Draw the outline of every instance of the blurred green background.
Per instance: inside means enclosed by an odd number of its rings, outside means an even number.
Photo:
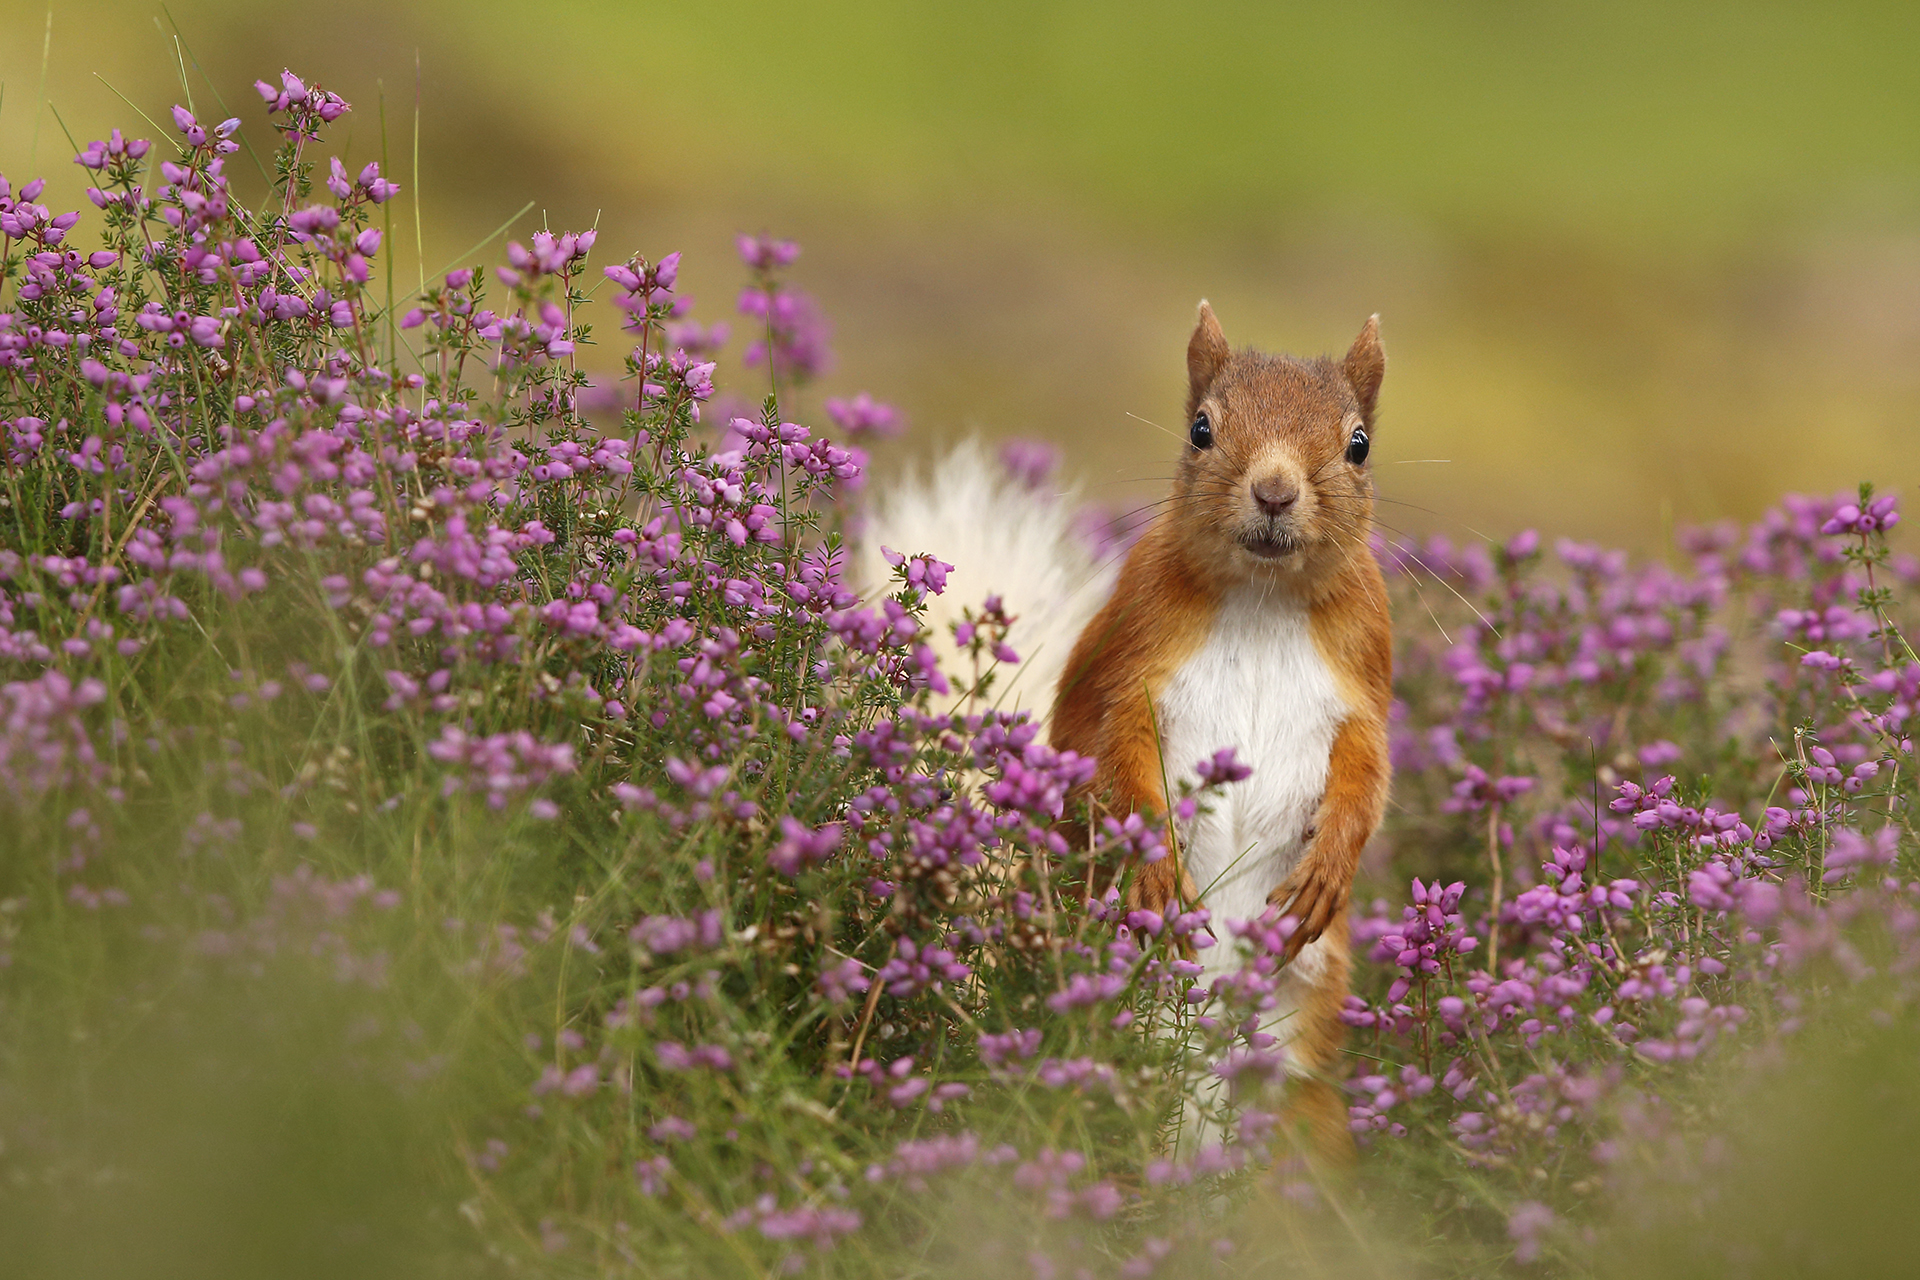
[[[806,246],[797,276],[836,320],[839,364],[818,392],[869,390],[906,410],[916,430],[881,453],[883,471],[969,432],[1056,438],[1091,495],[1116,505],[1149,499],[1167,472],[1172,442],[1138,418],[1178,427],[1184,341],[1198,297],[1211,297],[1233,340],[1306,352],[1343,349],[1369,312],[1382,312],[1390,363],[1379,457],[1384,521],[1400,530],[1503,533],[1524,524],[1655,548],[1673,523],[1755,514],[1784,489],[1828,490],[1864,478],[1909,491],[1920,465],[1920,73],[1920,8],[1899,4],[1407,3],[1147,5],[1120,3],[583,4],[174,2],[0,2],[0,173],[48,172],[71,208],[81,185],[53,107],[79,142],[138,121],[114,89],[160,120],[181,92],[172,25],[252,134],[266,138],[252,80],[290,66],[356,104],[335,136],[356,163],[384,154],[408,192],[395,207],[400,278],[417,279],[410,199],[420,196],[428,270],[440,267],[532,199],[515,232],[601,226],[600,261],[681,248],[702,318],[727,318],[743,275],[730,246],[738,229],[790,234]],[[188,64],[202,117],[221,114]],[[416,101],[421,171],[411,174]]]

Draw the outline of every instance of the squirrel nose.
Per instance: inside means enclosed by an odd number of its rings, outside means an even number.
[[[1270,517],[1282,516],[1296,501],[1300,491],[1291,481],[1279,476],[1268,476],[1257,481],[1251,486],[1252,495],[1263,513]]]

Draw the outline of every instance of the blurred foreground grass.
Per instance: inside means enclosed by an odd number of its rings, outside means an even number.
[[[341,4],[318,23],[296,6],[181,2],[168,13],[236,111],[252,78],[288,64],[354,100],[350,147],[409,178],[418,51],[427,269],[440,267],[532,198],[519,228],[600,226],[613,245],[692,250],[689,283],[709,317],[726,314],[740,278],[712,264],[735,229],[795,234],[809,250],[802,274],[842,324],[838,347],[865,387],[904,406],[918,426],[896,458],[973,431],[1059,439],[1093,495],[1118,504],[1149,499],[1167,464],[1161,424],[1178,410],[1179,355],[1196,298],[1211,296],[1235,340],[1307,351],[1342,348],[1368,312],[1383,313],[1391,360],[1385,454],[1384,493],[1407,504],[1386,519],[1413,532],[1547,523],[1571,533],[1654,547],[1672,523],[1752,514],[1784,488],[1839,488],[1865,469],[1900,489],[1919,471],[1920,335],[1920,16],[1902,4],[1350,5],[921,5],[908,3],[655,5]],[[180,93],[169,19],[156,4],[54,3],[46,97],[81,139],[126,115],[96,73],[159,119]],[[54,115],[36,112],[47,5],[2,4],[0,170],[50,170],[71,202],[79,189]],[[401,208],[395,247],[412,258],[411,209]]]
[[[366,911],[331,924],[356,952],[393,943],[394,982],[344,984],[300,925],[268,908],[281,956],[182,956],[174,940],[211,926],[204,903],[181,894],[171,909],[141,911],[137,938],[119,913],[66,917],[67,930],[14,941],[15,981],[0,1092],[0,1129],[9,1135],[0,1241],[8,1275],[113,1278],[336,1277],[640,1274],[757,1275],[751,1254],[632,1258],[614,1233],[599,1241],[533,1235],[514,1196],[544,1191],[538,1177],[469,1179],[454,1154],[485,1158],[477,1139],[524,1095],[524,1064],[508,1043],[511,1025],[539,1025],[539,1010],[479,974],[450,979],[453,953],[411,922]],[[1920,1114],[1908,1085],[1920,1038],[1913,1012],[1889,1018],[1877,984],[1862,992],[1821,988],[1809,1030],[1787,1052],[1734,1053],[1659,1101],[1688,1120],[1684,1135],[1649,1132],[1620,1140],[1608,1210],[1561,1246],[1589,1260],[1587,1274],[1631,1280],[1903,1276],[1920,1240],[1909,1191],[1920,1171]],[[1221,1220],[1239,1242],[1232,1273],[1343,1279],[1559,1273],[1502,1263],[1501,1215],[1490,1201],[1478,1240],[1459,1234],[1487,1193],[1442,1151],[1397,1141],[1366,1160],[1337,1214],[1260,1197]],[[946,1174],[913,1257],[916,1276],[1028,1276],[990,1170]],[[285,856],[229,849],[233,905],[245,914],[276,896],[269,879]],[[118,832],[114,855],[127,869],[165,866],[185,815],[153,820],[153,845]],[[475,843],[526,868],[557,871],[571,855],[516,823],[509,840]],[[584,1161],[560,1185],[554,1211],[577,1214],[628,1175]],[[399,878],[402,840],[388,848],[304,848],[305,860],[342,871],[373,866]],[[454,898],[445,862],[421,883],[428,896]],[[820,1272],[860,1274],[877,1259],[843,1255]],[[1189,1259],[1159,1274],[1220,1274]]]

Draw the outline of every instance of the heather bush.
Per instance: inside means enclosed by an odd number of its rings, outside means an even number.
[[[1309,1170],[1276,1103],[1284,1054],[1258,1029],[1292,922],[1130,912],[1088,869],[1166,857],[1166,831],[1136,817],[1066,843],[1067,793],[1093,769],[994,704],[1009,622],[999,600],[974,601],[945,671],[922,617],[949,570],[937,547],[889,549],[890,583],[848,580],[868,440],[900,430],[898,413],[865,394],[821,405],[837,436],[797,420],[831,353],[819,308],[792,283],[796,246],[745,236],[737,380],[716,392],[729,325],[692,316],[672,253],[595,265],[596,234],[542,232],[401,298],[382,247],[397,186],[378,164],[347,168],[326,141],[348,103],[290,74],[256,86],[277,141],[251,203],[228,182],[241,125],[174,108],[169,137],[90,142],[90,223],[0,179],[0,420],[6,429],[0,575],[5,857],[0,872],[0,1247],[49,1271],[655,1274],[1072,1274],[1604,1270],[1628,1254],[1595,1243],[1707,1213],[1722,1187],[1711,1152],[1807,1048],[1910,1027],[1916,942],[1908,730],[1920,669],[1901,628],[1915,565],[1888,549],[1897,506],[1872,492],[1788,503],[1756,526],[1690,532],[1672,565],[1524,534],[1499,547],[1383,536],[1376,549],[1401,596],[1396,801],[1354,923],[1363,984],[1352,1001],[1354,1176]],[[625,376],[596,383],[579,358],[598,328],[618,331]],[[1242,949],[1240,971],[1203,990],[1191,954],[1211,944]],[[1223,754],[1185,809],[1246,775]],[[1733,1258],[1733,1237],[1693,1233],[1701,1258]],[[1024,448],[1009,461],[1027,480],[1050,463]]]

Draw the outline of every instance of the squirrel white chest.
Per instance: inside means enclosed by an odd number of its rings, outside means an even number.
[[[1233,594],[1220,608],[1205,644],[1171,677],[1155,703],[1170,784],[1194,777],[1193,764],[1229,746],[1253,772],[1181,831],[1186,867],[1216,923],[1256,917],[1298,859],[1328,779],[1333,740],[1349,710],[1313,640],[1306,610],[1290,600],[1263,599],[1257,590]]]

